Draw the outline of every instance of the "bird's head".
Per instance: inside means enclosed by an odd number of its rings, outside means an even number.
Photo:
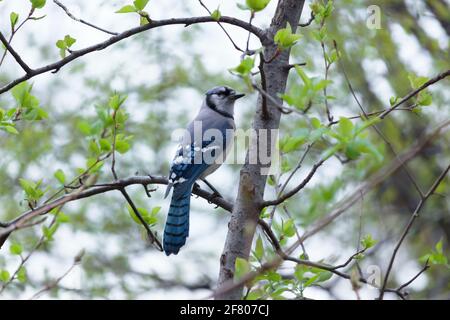
[[[206,92],[205,102],[206,106],[221,113],[230,114],[232,117],[234,110],[234,104],[236,100],[244,96],[246,94],[237,93],[235,90],[225,86],[219,86],[213,88]]]

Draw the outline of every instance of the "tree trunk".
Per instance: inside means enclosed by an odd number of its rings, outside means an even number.
[[[235,261],[237,257],[248,259],[260,211],[260,205],[263,200],[265,186],[267,176],[261,174],[261,169],[268,166],[258,162],[258,164],[249,164],[249,154],[248,151],[246,163],[241,170],[238,194],[228,226],[228,232],[223,252],[220,261],[220,270],[218,284],[218,293],[223,284],[234,278]],[[288,21],[295,32],[305,2],[300,0],[280,0],[270,26],[266,31],[270,40],[263,44],[265,60],[270,62],[263,65],[266,85],[266,91],[280,103],[282,103],[277,94],[284,93],[289,71],[288,67],[290,50],[285,50],[271,61],[271,58],[275,56],[277,47],[273,41],[274,36],[278,30],[285,27]],[[252,127],[256,132],[256,141],[252,141],[251,145],[259,145],[259,139],[265,139],[259,130],[263,129],[268,130],[267,136],[270,140],[270,130],[279,128],[281,112],[270,100],[266,99],[267,113],[263,109],[263,97],[259,95],[257,105],[257,110],[254,117]],[[227,292],[221,293],[215,298],[219,299],[241,299],[243,287],[238,287]],[[270,156],[271,152],[270,147],[272,143],[268,143],[266,156]]]

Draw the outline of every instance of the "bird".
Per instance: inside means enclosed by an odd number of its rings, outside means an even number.
[[[171,164],[165,198],[173,191],[164,229],[163,244],[163,250],[167,256],[172,254],[177,255],[181,247],[185,245],[189,232],[190,200],[192,189],[198,179],[204,181],[213,192],[213,196],[220,196],[219,192],[204,178],[217,170],[223,161],[217,160],[224,159],[232,144],[235,127],[234,116],[234,109],[235,101],[246,95],[226,86],[217,86],[207,91],[199,111],[197,115],[187,128]]]

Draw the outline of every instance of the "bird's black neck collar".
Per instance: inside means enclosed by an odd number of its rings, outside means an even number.
[[[233,115],[225,111],[217,109],[217,106],[211,101],[210,96],[207,96],[206,99],[206,104],[209,108],[225,117],[229,118],[233,120],[235,120],[234,119]]]

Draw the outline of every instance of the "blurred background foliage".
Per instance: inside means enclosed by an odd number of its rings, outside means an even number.
[[[54,74],[33,79],[33,92],[49,117],[40,121],[18,121],[18,136],[0,131],[0,221],[8,221],[28,208],[19,178],[41,182],[47,196],[62,185],[54,175],[61,168],[68,182],[78,175],[78,168],[86,168],[86,159],[92,156],[91,139],[84,129],[99,120],[97,109],[107,108],[110,97],[116,92],[128,97],[121,108],[128,114],[123,134],[131,137],[130,151],[118,156],[117,171],[121,178],[141,174],[166,175],[175,145],[171,133],[188,123],[199,107],[203,92],[215,85],[225,84],[249,93],[246,84],[227,71],[239,62],[239,53],[233,50],[219,28],[211,24],[206,26],[174,27],[146,32],[93,55],[76,61]],[[205,298],[214,286],[226,232],[227,214],[200,199],[192,201],[191,222],[192,234],[179,256],[167,258],[146,243],[140,226],[133,221],[120,194],[108,193],[66,205],[62,210],[67,217],[52,237],[48,237],[25,265],[26,279],[15,279],[2,293],[2,298],[27,298],[64,273],[80,250],[86,250],[81,265],[44,296],[55,298]],[[344,0],[335,2],[335,9],[326,22],[327,36],[324,41],[326,51],[331,53],[336,41],[340,55],[340,64],[332,63],[327,77],[333,81],[327,87],[330,111],[334,117],[360,115],[360,110],[350,92],[342,71],[343,66],[359,99],[368,113],[388,107],[390,97],[401,97],[412,90],[409,75],[431,77],[449,68],[450,4],[445,0],[410,1],[406,0]],[[362,270],[373,264],[385,271],[394,244],[420,198],[404,171],[400,170],[338,220],[305,244],[307,254],[312,260],[343,261],[357,250],[361,238],[370,233],[378,242],[360,263]],[[334,203],[394,157],[386,144],[373,130],[369,130],[369,139],[384,160],[380,161],[370,153],[348,163],[332,157],[308,188],[276,211],[275,230],[288,238],[294,236],[285,223],[291,220],[300,232],[327,213]],[[450,236],[450,191],[448,178],[427,203],[399,255],[389,285],[395,287],[407,281],[423,266],[419,258],[429,253],[440,240],[447,255]],[[396,111],[377,125],[398,153],[406,149],[449,116],[450,91],[448,79],[431,87],[432,104],[409,111]],[[50,29],[67,18],[48,0],[43,21],[33,21],[16,35],[17,50],[24,52],[36,67],[59,58],[54,42],[68,33],[85,44],[99,42],[84,35],[96,32],[70,20],[63,23],[55,36]],[[433,141],[408,166],[423,190],[427,189],[450,160],[450,136],[446,134]],[[309,78],[325,79],[322,47],[316,36],[320,26],[314,23],[297,31],[302,37],[293,49],[291,62],[307,62],[303,70]],[[102,11],[97,21],[117,31],[136,25],[137,20],[113,13],[124,4],[120,1],[93,1],[85,6],[75,1],[65,1],[66,5],[87,20],[97,20],[96,11]],[[267,290],[269,297],[356,298],[349,282],[334,277],[300,290]],[[413,298],[450,299],[450,273],[446,264],[434,266],[411,287]],[[8,250],[11,244],[21,244],[23,257],[33,248],[43,233],[41,225],[14,233],[2,249],[0,256],[0,269],[12,274],[20,263],[20,256]],[[147,11],[159,18],[205,14],[197,1],[160,1],[152,0]],[[130,193],[138,206],[149,211],[161,206],[154,229],[161,235],[167,206],[161,185],[149,200],[141,188],[130,188]],[[210,179],[228,199],[235,199],[240,165],[226,165]],[[299,98],[297,107],[326,124],[325,102],[322,94]],[[282,117],[280,137],[300,137],[307,126],[305,118],[290,114]],[[237,126],[246,130],[250,126],[256,100],[254,92],[237,107]],[[1,31],[8,33],[8,13],[16,10],[23,18],[29,9],[26,3],[5,0],[0,2]],[[292,170],[305,150],[305,144],[300,143],[283,156],[283,170]],[[0,69],[0,85],[17,78],[18,68],[9,55]],[[381,29],[372,30],[366,27],[367,9],[372,4],[381,8]],[[280,288],[284,286],[281,282],[296,273],[297,279],[302,271],[288,264],[269,280]],[[221,4],[222,15],[247,17],[234,3],[204,1],[211,9]],[[301,91],[304,84],[295,71],[291,71],[287,92],[292,95]],[[327,145],[322,141],[311,148],[306,167],[311,166]],[[255,23],[267,27],[277,1],[273,1]],[[15,105],[11,93],[0,95],[0,107],[6,110]],[[99,181],[112,182],[108,159],[100,170]],[[360,293],[363,298],[376,297],[377,290],[363,288]],[[306,23],[311,13],[306,4],[301,20]],[[268,186],[266,198],[272,198],[275,193],[273,184]],[[294,180],[299,181],[308,171],[303,168]],[[41,33],[32,32],[33,26],[42,26]],[[245,34],[235,35],[244,45]],[[50,217],[42,225],[49,225]]]

